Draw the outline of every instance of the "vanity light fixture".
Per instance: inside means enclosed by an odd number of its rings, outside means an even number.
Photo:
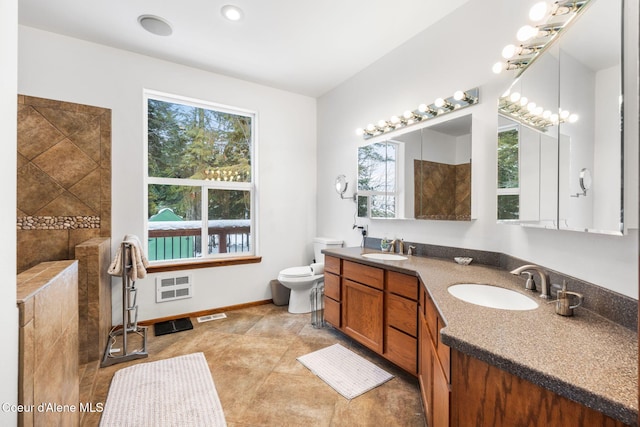
[[[505,61],[496,62],[491,69],[497,74],[507,70],[517,70],[519,75],[534,61],[541,52],[545,50],[562,30],[582,12],[591,0],[558,0],[553,3],[545,1],[541,1],[533,5],[529,12],[529,18],[532,22],[523,26],[517,31],[516,38],[519,41],[519,45],[509,44],[503,49],[502,54]]]
[[[394,115],[388,120],[379,120],[376,125],[370,124],[363,128],[356,129],[356,135],[361,136],[366,139],[432,119],[457,110],[479,103],[479,88],[474,88],[464,91],[456,91],[453,96],[446,98],[438,98],[431,104],[420,104],[416,110],[407,110],[401,116]]]
[[[518,92],[506,92],[500,97],[498,107],[499,113],[525,125],[544,132],[550,127],[558,125],[562,123],[575,123],[579,118],[578,114],[572,113],[567,110],[559,109],[557,114],[545,109]]]

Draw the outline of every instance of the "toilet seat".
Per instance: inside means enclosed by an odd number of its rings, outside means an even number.
[[[294,278],[307,277],[312,275],[312,269],[308,266],[302,266],[298,267],[293,267],[287,268],[283,270],[279,273],[280,276],[285,277]]]

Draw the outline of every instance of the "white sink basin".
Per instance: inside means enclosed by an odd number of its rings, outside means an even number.
[[[365,254],[362,254],[362,256],[369,259],[382,260],[404,260],[409,259],[406,257],[401,255],[390,253],[369,253]]]
[[[538,303],[523,294],[507,289],[489,285],[481,284],[459,284],[453,285],[448,288],[449,293],[461,300],[474,304],[487,307],[508,310],[519,310],[521,311],[534,309],[538,307]]]

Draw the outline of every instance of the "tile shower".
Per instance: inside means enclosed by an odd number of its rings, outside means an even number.
[[[17,189],[17,269],[19,273],[44,261],[74,259],[76,245],[94,237],[111,237],[111,109],[102,108],[27,96],[18,94]]]

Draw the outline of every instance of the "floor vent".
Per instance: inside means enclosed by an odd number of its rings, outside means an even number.
[[[162,276],[156,278],[156,303],[164,302],[187,298],[192,298],[191,275],[180,275],[178,276]]]
[[[218,314],[214,314],[202,316],[198,317],[197,319],[199,323],[222,319],[227,317],[225,313],[220,313]]]

